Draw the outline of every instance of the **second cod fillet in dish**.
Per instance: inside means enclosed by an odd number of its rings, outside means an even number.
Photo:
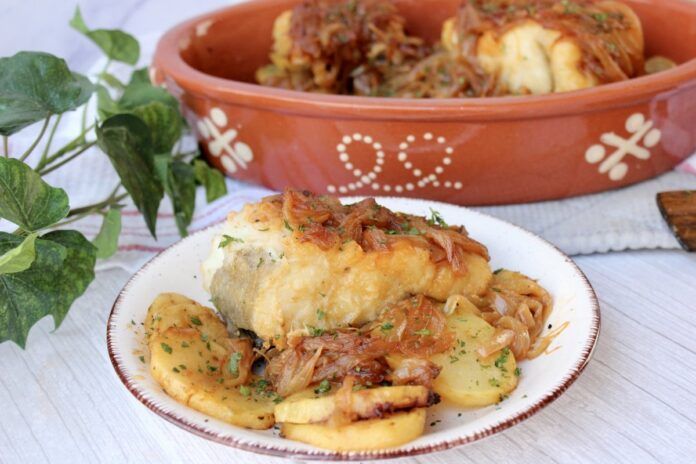
[[[643,73],[644,59],[644,39],[640,20],[629,6],[615,1],[580,0],[572,1],[538,0],[471,0],[464,3],[456,16],[443,23],[442,44],[449,51],[468,59],[474,58],[487,74],[495,77],[500,91],[507,94],[541,94],[591,88],[599,84],[625,80]]]
[[[212,296],[212,301],[233,328],[250,330],[267,343],[282,347],[290,336],[321,333],[343,327],[356,326],[375,320],[383,309],[411,295],[420,294],[443,302],[454,293],[476,297],[485,293],[492,278],[486,247],[470,238],[463,227],[449,227],[435,211],[429,219],[393,212],[370,199],[344,206],[335,198],[287,189],[283,194],[269,197],[229,215],[222,234],[214,240],[211,254],[203,265],[205,284]]]

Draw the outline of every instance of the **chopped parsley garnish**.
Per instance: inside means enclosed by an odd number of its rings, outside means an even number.
[[[492,2],[487,2],[482,5],[482,8],[484,12],[489,13],[494,13],[498,11],[499,9],[498,5]]]
[[[161,343],[161,347],[166,353],[171,354],[173,350],[172,349],[169,345],[163,342]]]
[[[508,347],[504,347],[506,348],[503,348],[498,358],[494,361],[495,366],[502,370],[505,370],[505,364],[508,360],[510,354],[510,350]]]
[[[180,370],[176,367],[174,367],[173,366],[172,371],[176,373],[180,373]]]
[[[285,218],[284,223],[285,228],[289,230],[289,231],[293,231],[294,230],[286,219]]]
[[[592,13],[592,15],[591,15],[596,21],[600,23],[604,23],[608,18],[608,17],[607,13],[601,12],[597,12],[599,13]]]
[[[500,387],[500,382],[498,379],[491,377],[489,380],[489,384],[494,387]]]
[[[432,333],[429,329],[425,328],[415,331],[414,332],[415,335],[424,336],[428,336],[432,335]]]
[[[188,342],[184,341],[181,342],[181,347],[183,348],[187,348],[191,345]]]
[[[243,385],[239,387],[239,393],[246,397],[250,396],[251,392],[251,389],[245,385]]]
[[[432,226],[435,225],[446,228],[448,227],[448,225],[439,212],[431,208],[430,209],[431,214],[429,219],[427,220],[428,224]]]
[[[381,325],[380,330],[385,333],[391,330],[394,326],[392,322],[388,321],[386,322],[385,322]]]
[[[319,320],[323,320],[326,314],[325,313],[325,312],[320,309],[317,309],[316,313],[318,321]]]
[[[201,326],[202,324],[202,322],[199,317],[195,316],[191,316],[190,319],[191,323],[197,326]]]
[[[230,244],[234,242],[244,243],[243,242],[243,240],[238,238],[234,237],[224,234],[222,239],[218,247],[219,248],[224,248]]]
[[[518,377],[521,375],[521,369],[518,367],[516,367],[514,371],[514,375]]]
[[[499,268],[497,269],[492,273],[495,275],[496,275],[503,271],[503,268]]]
[[[386,231],[386,234],[389,235],[397,235],[399,232],[395,230],[391,229],[390,229]]]
[[[275,394],[273,401],[276,405],[277,404],[281,403],[284,399],[284,398],[276,393]]]
[[[450,361],[452,364],[458,361],[459,361],[459,357],[458,357],[454,355],[450,355],[449,357]]]
[[[319,384],[314,390],[315,395],[316,394],[323,394],[329,392],[331,389],[331,385],[327,379],[323,379]]]
[[[308,326],[307,329],[310,336],[314,337],[318,337],[323,335],[324,333],[324,329],[322,328],[312,326]]]
[[[210,372],[214,372],[217,371],[217,367],[208,365],[207,368]]]
[[[261,394],[265,393],[268,388],[269,384],[267,380],[263,379],[259,379],[255,384],[255,389],[257,394]]]
[[[139,357],[140,361],[143,363],[145,363],[145,359],[143,355],[142,355],[140,356]]]
[[[568,0],[561,0],[561,4],[564,8],[563,14],[578,14],[580,10],[580,6],[576,3],[572,1]]]
[[[227,364],[227,369],[230,374],[236,379],[239,375],[239,364],[242,359],[243,355],[241,352],[234,352],[230,357]]]

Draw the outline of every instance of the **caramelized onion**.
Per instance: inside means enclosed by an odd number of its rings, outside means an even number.
[[[429,299],[420,295],[402,301],[383,311],[379,318],[369,328],[374,337],[380,337],[393,345],[394,351],[409,357],[421,357],[426,358],[450,349],[455,340],[455,334],[446,328],[446,319],[444,313]]]
[[[539,339],[541,333],[552,306],[552,301],[549,293],[533,280],[519,273],[505,270],[495,273],[488,293],[477,303],[481,313],[481,317],[496,328],[496,334],[491,343],[479,350],[480,356],[486,356],[508,346],[518,361],[535,356],[544,351],[551,340]]]
[[[433,223],[420,217],[394,212],[377,204],[372,197],[351,205],[342,205],[335,197],[316,195],[309,192],[288,189],[282,194],[266,198],[264,201],[281,209],[283,219],[299,240],[312,243],[325,250],[338,246],[347,241],[356,241],[364,251],[385,251],[398,242],[408,242],[414,246],[428,250],[431,260],[435,263],[448,263],[456,273],[466,273],[464,258],[467,253],[479,255],[488,260],[488,252],[485,246],[470,238],[463,227],[450,227]]]
[[[420,358],[403,358],[395,362],[391,373],[388,379],[395,385],[421,385],[431,389],[434,380],[439,374],[441,369],[438,365],[426,359]]]
[[[372,323],[360,330],[344,329],[314,337],[302,337],[290,340],[290,346],[282,352],[271,353],[265,375],[275,386],[279,395],[286,396],[323,380],[340,381],[350,375],[360,385],[377,385],[385,381],[401,384],[412,383],[429,386],[439,372],[439,368],[425,358],[449,350],[454,342],[454,334],[446,328],[445,316],[428,298],[417,296],[403,301],[385,310],[379,320]],[[388,355],[406,359],[404,364],[391,373],[386,359]]]

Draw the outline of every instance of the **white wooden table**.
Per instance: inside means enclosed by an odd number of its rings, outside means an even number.
[[[561,398],[527,421],[487,440],[453,450],[401,461],[431,463],[575,462],[680,463],[696,462],[696,260],[696,255],[677,251],[646,251],[587,256],[576,259],[600,295],[603,328],[594,357],[582,376]],[[198,438],[160,419],[140,404],[123,387],[110,366],[105,344],[105,324],[113,299],[130,274],[119,269],[100,272],[95,282],[73,308],[61,328],[52,334],[52,322],[44,319],[32,330],[26,352],[11,343],[0,344],[0,463],[77,462],[101,462],[272,463],[284,461],[238,451]],[[72,66],[80,62],[86,66],[97,58],[97,52],[75,39],[65,26],[72,13],[73,3],[48,0],[3,0],[0,10],[0,56],[10,55],[21,49],[45,50],[68,57]],[[102,27],[122,27],[138,35],[169,26],[184,17],[228,3],[222,0],[197,1],[127,0],[112,3],[94,0],[80,3],[90,24]]]
[[[462,448],[401,461],[437,463],[567,462],[690,463],[696,458],[696,323],[696,255],[673,251],[645,251],[580,257],[576,259],[593,284],[601,301],[602,331],[594,357],[581,377],[561,398],[527,421],[496,436]],[[11,344],[0,345],[0,463],[50,462],[176,462],[197,463],[230,462],[266,463],[283,461],[242,452],[198,438],[160,419],[131,396],[114,374],[105,347],[105,326],[110,306],[129,273],[119,270],[99,272],[98,279],[72,310],[61,328],[53,334],[50,321],[46,320],[33,329],[26,352]]]

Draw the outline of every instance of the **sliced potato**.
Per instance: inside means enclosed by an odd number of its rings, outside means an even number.
[[[287,438],[303,442],[321,448],[338,451],[356,451],[381,449],[395,447],[413,440],[423,434],[426,416],[426,408],[416,408],[406,412],[401,412],[379,419],[362,420],[338,427],[334,427],[324,424],[301,424],[283,423],[281,427],[281,435]]]
[[[193,328],[171,327],[158,334],[154,334],[150,339],[150,371],[155,380],[159,382],[167,393],[178,401],[204,413],[233,424],[254,429],[266,429],[272,426],[274,422],[273,411],[275,404],[266,394],[259,394],[252,388],[237,385],[238,381],[227,367],[231,352],[228,346],[209,339],[202,338],[200,332]]]
[[[252,393],[246,396],[240,393],[239,388],[231,388],[230,390],[220,389],[211,392],[205,391],[198,391],[191,396],[188,405],[194,409],[211,416],[232,424],[253,429],[270,429],[274,424],[273,408],[274,404],[270,399]]]
[[[193,328],[202,334],[214,340],[227,338],[228,334],[225,325],[213,311],[184,296],[173,293],[163,293],[156,298],[149,308],[145,321],[146,334],[148,338],[171,327],[186,328]]]
[[[513,354],[507,349],[485,358],[480,358],[477,353],[477,348],[483,345],[494,335],[495,329],[484,320],[466,311],[457,311],[448,317],[448,327],[456,333],[456,342],[451,350],[434,356],[430,360],[443,368],[433,384],[434,390],[444,398],[464,407],[480,407],[496,403],[517,386],[516,364]]]
[[[420,386],[389,386],[355,391],[351,393],[350,410],[350,420],[369,419],[380,417],[401,410],[410,409],[416,407],[428,407],[432,402],[432,396],[426,387]],[[288,422],[300,424],[324,422],[333,415],[336,404],[334,395],[322,396],[314,393],[311,388],[287,398],[275,407],[275,417],[278,422]]]

